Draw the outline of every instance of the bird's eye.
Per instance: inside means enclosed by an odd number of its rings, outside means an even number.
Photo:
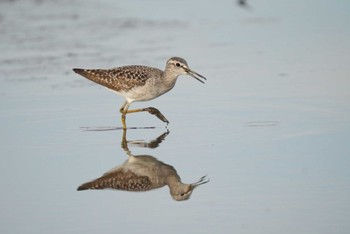
[[[180,195],[181,197],[185,195],[186,194],[182,193]]]
[[[179,63],[174,64],[178,67],[182,66],[179,64],[181,63]]]

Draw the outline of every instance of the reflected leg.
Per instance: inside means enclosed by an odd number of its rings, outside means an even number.
[[[128,143],[126,139],[126,135],[127,131],[126,129],[123,129],[123,134],[121,144],[122,149],[126,152],[129,152]]]

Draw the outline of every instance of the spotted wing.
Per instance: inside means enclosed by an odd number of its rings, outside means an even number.
[[[162,72],[158,69],[144,66],[134,65],[130,65],[132,66],[127,66],[119,67],[111,69],[84,69],[74,68],[73,70],[77,73],[92,81],[104,86],[110,89],[118,91],[122,90],[127,91],[135,87],[139,86],[143,86],[150,77],[156,73]]]
[[[108,173],[97,179],[79,186],[77,190],[98,189],[107,189],[107,188],[120,190],[133,191],[147,191],[153,189],[153,187],[149,177],[145,176],[140,176],[135,174],[130,171],[125,171],[119,170],[112,173]]]

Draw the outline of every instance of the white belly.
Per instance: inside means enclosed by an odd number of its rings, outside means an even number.
[[[111,90],[121,96],[123,96],[126,100],[126,101],[130,103],[140,101],[148,101],[156,98],[167,92],[173,88],[173,86],[167,88],[163,88],[158,86],[148,85],[144,85],[146,86],[139,86],[134,88],[127,91],[119,91]]]

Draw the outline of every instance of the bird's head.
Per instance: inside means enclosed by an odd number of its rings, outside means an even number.
[[[177,57],[171,57],[167,62],[166,66],[166,70],[171,71],[179,75],[189,75],[196,79],[202,83],[204,83],[204,81],[202,81],[207,79],[205,77],[190,69],[187,63],[183,58]]]
[[[209,179],[206,179],[206,176],[202,176],[199,181],[195,183],[191,184],[182,184],[182,183],[177,186],[170,188],[170,192],[173,199],[177,201],[181,201],[188,200],[190,197],[194,189],[200,185],[204,184],[209,182]]]

